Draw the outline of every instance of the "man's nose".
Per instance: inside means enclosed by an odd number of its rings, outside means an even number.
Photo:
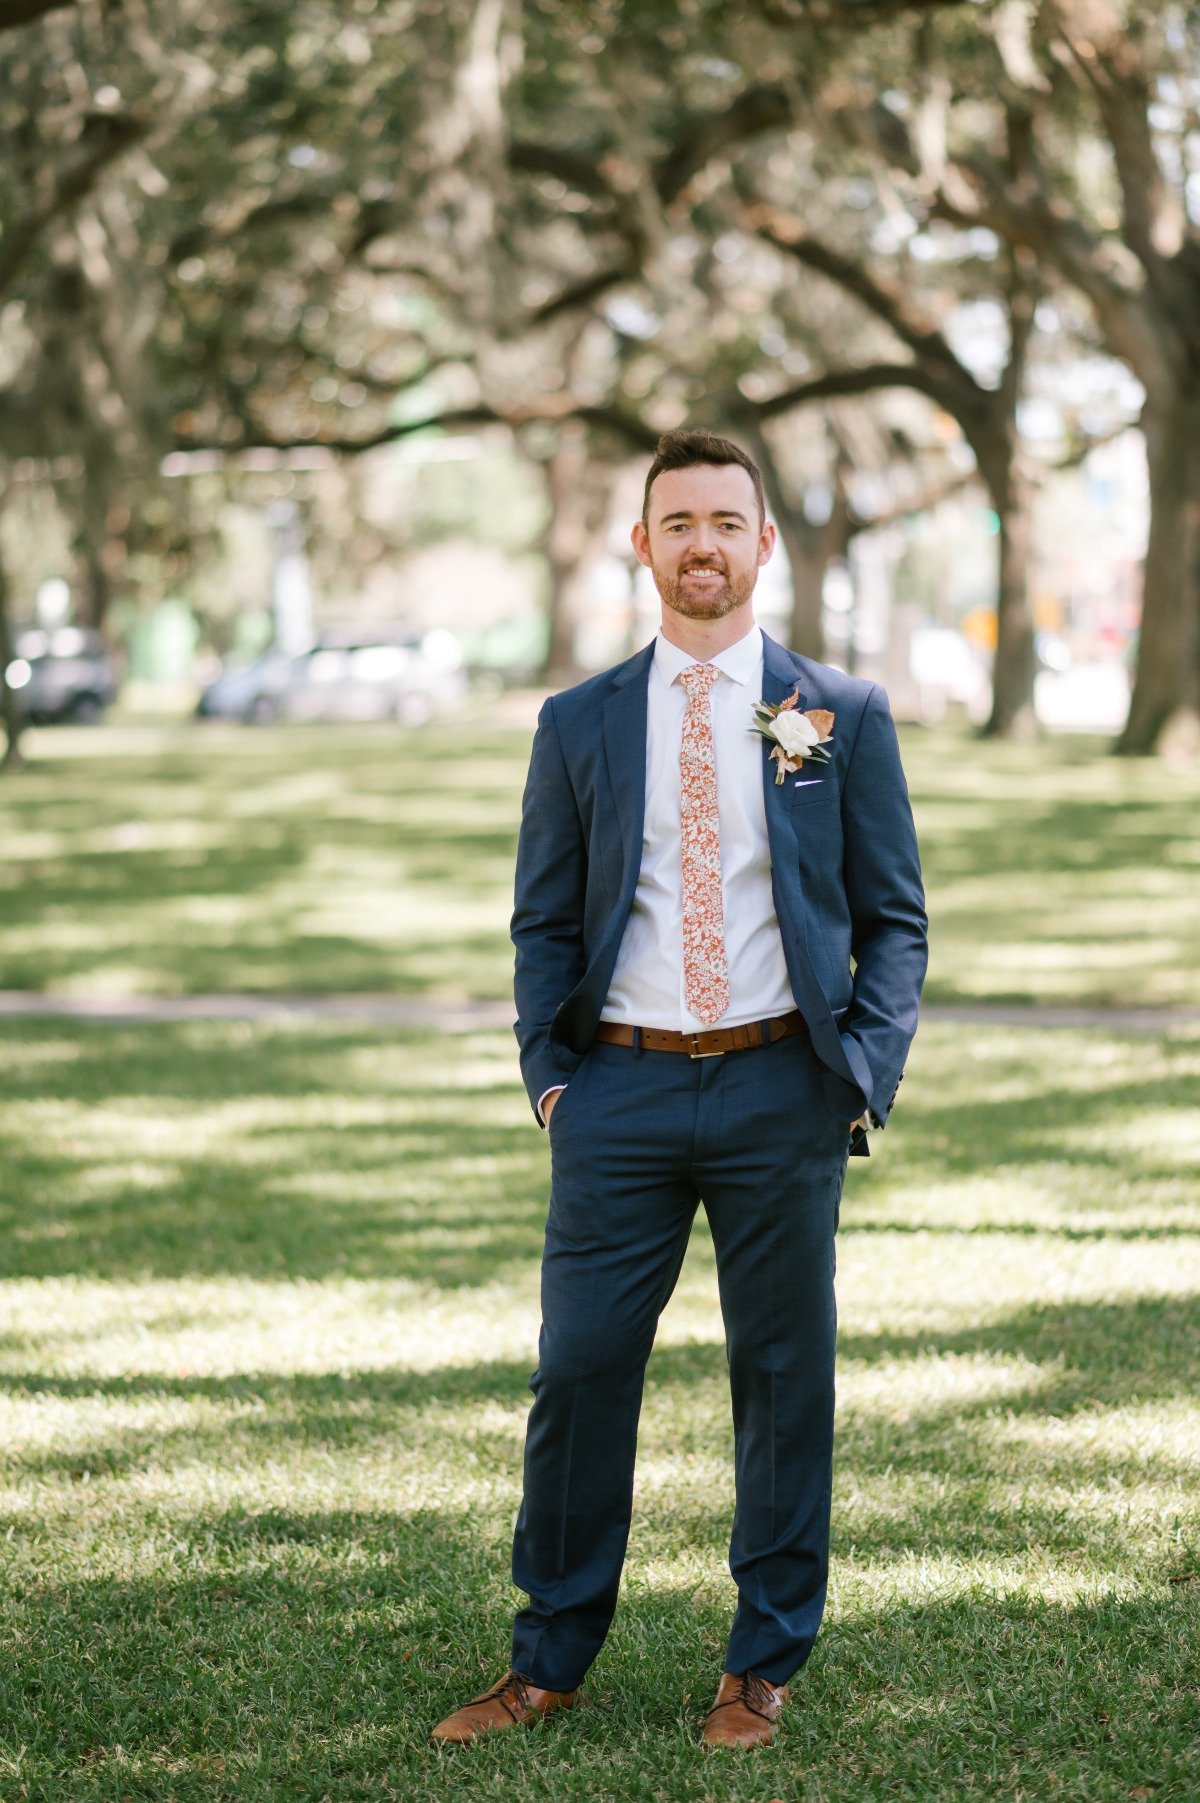
[[[701,521],[696,524],[692,545],[693,554],[712,555],[716,547],[716,536],[714,528],[708,523]]]

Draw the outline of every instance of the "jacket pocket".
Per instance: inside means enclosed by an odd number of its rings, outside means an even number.
[[[789,784],[788,793],[789,805],[793,808],[820,804],[829,805],[837,803],[840,799],[840,791],[834,778],[828,777],[799,780],[793,776],[787,779]]]

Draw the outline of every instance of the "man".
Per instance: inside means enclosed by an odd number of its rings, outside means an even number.
[[[552,1180],[542,1271],[542,1321],[512,1575],[530,1601],[516,1616],[510,1672],[432,1730],[438,1741],[468,1740],[570,1706],[614,1613],[631,1516],[634,1455],[644,1373],[659,1315],[676,1284],[697,1203],[703,1201],[714,1240],[734,1408],[736,1499],[729,1563],[739,1596],[720,1684],[701,1736],[708,1746],[751,1746],[771,1740],[790,1679],[810,1655],[826,1596],[834,1399],[834,1240],[848,1156],[867,1152],[866,1129],[885,1125],[914,1035],[927,960],[927,922],[916,838],[893,722],[882,688],[781,648],[753,622],[752,591],[775,543],[756,466],[732,441],[682,430],[660,440],[632,543],[662,597],[662,624],[654,642],[625,663],[547,701],[541,710],[524,798],[512,926],[521,1067],[533,1110],[550,1132]],[[817,720],[788,737],[810,755],[792,756],[754,720],[758,703]]]

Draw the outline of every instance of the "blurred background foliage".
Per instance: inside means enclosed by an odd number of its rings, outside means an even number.
[[[1030,739],[1049,723],[1112,728],[1118,750],[1190,758],[1200,742],[1200,271],[1196,8],[1131,0],[757,0],[736,10],[696,0],[581,5],[570,0],[354,0],[353,6],[21,0],[0,17],[0,679],[47,578],[69,582],[73,620],[125,643],[138,614],[169,598],[191,611],[200,662],[248,652],[271,634],[272,505],[293,507],[306,541],[318,618],[381,617],[473,636],[525,621],[543,682],[610,660],[645,637],[651,613],[623,539],[646,457],[663,428],[698,420],[738,435],[761,460],[784,551],[763,614],[794,648],[885,680],[898,711],[919,718],[948,698],[988,735]],[[0,683],[10,741],[22,725],[12,694]]]

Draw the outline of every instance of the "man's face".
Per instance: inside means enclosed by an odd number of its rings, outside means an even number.
[[[749,602],[760,568],[769,558],[775,542],[775,527],[760,521],[756,494],[750,473],[737,464],[715,466],[702,464],[679,470],[664,471],[656,478],[650,491],[647,522],[637,522],[631,538],[638,559],[650,569],[664,606],[689,619],[716,620]]]

